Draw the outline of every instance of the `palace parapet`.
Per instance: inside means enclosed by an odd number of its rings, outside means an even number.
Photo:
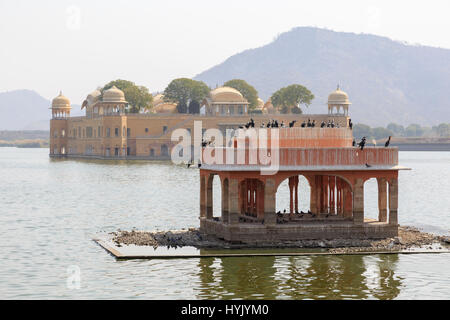
[[[203,151],[203,162],[200,168],[200,224],[202,232],[230,241],[257,242],[269,242],[283,240],[351,238],[383,238],[396,236],[398,232],[398,171],[406,168],[398,166],[398,148],[386,147],[360,147],[352,145],[353,137],[351,128],[281,128],[278,135],[279,139],[273,148],[273,137],[267,145],[267,150],[263,150],[254,142],[255,147],[247,140],[233,142],[232,146],[223,148],[205,147]],[[372,178],[376,179],[378,186],[378,220],[364,218],[364,183]],[[289,186],[289,212],[276,211],[277,192],[280,185],[286,179]],[[222,192],[221,215],[213,216],[213,176],[219,176]],[[299,212],[299,177],[306,179],[309,189],[309,211]],[[263,172],[269,165],[272,169],[271,173]],[[223,156],[223,161],[207,162],[212,158],[221,160]],[[267,154],[271,157],[271,164],[267,163]],[[210,157],[221,153],[221,158]]]

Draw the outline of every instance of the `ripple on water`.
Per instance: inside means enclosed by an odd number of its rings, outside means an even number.
[[[213,258],[180,260],[138,260],[116,261],[90,239],[100,231],[108,232],[135,228],[145,230],[194,227],[198,225],[198,171],[164,163],[55,160],[48,159],[48,149],[26,149],[0,148],[0,201],[2,205],[0,241],[3,259],[0,265],[0,298],[29,299],[33,298],[80,299],[92,298],[105,299],[118,298],[141,299],[346,299],[375,299],[448,298],[450,294],[450,271],[446,267],[450,257],[442,254],[420,255],[403,255]],[[400,223],[419,226],[426,225],[444,232],[450,227],[450,215],[441,208],[450,208],[450,198],[439,196],[435,190],[450,194],[449,153],[400,152],[401,165],[412,167],[413,171],[400,173]],[[74,265],[80,268],[81,289],[67,289],[68,267]],[[214,179],[214,213],[220,215],[220,189],[218,179]],[[377,199],[368,193],[365,197],[368,215],[376,213]],[[288,191],[282,187],[278,194],[277,206],[286,206]],[[306,205],[308,200],[306,186],[301,184],[301,198]],[[417,188],[419,181],[427,181],[426,188]],[[367,190],[375,186],[368,183]]]

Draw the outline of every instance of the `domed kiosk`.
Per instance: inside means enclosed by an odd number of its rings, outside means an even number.
[[[224,86],[215,89],[211,91],[208,97],[203,101],[202,105],[206,105],[206,114],[209,115],[225,116],[234,115],[242,115],[248,113],[248,102],[239,91],[233,88]]]
[[[339,114],[348,115],[348,107],[351,103],[348,98],[348,94],[340,89],[339,84],[337,88],[337,89],[328,95],[328,114]],[[342,108],[342,112],[341,114],[341,110]]]
[[[162,114],[166,113],[173,114],[178,113],[177,106],[177,104],[167,102],[163,102],[154,107],[154,113]]]
[[[103,96],[103,102],[116,103],[126,103],[125,96],[123,91],[114,86],[109,89],[104,91]]]
[[[70,116],[71,105],[70,104],[70,100],[66,97],[60,92],[60,94],[52,100],[52,104],[51,108],[52,112],[52,118],[55,119],[64,119]]]
[[[275,114],[276,112],[276,110],[272,103],[270,98],[269,98],[264,105],[262,110],[264,114]]]
[[[255,110],[258,110],[262,112],[264,107],[264,101],[260,98],[258,96],[257,103],[258,101],[256,108],[255,106]]]
[[[67,124],[71,109],[70,100],[61,93],[52,100],[52,104],[50,109],[52,110],[52,118],[50,122],[50,156],[65,156],[67,152]]]
[[[154,96],[153,101],[153,113],[160,114],[173,114],[178,113],[177,106],[177,105],[178,104],[165,101],[164,100],[164,95],[162,94],[158,94]]]

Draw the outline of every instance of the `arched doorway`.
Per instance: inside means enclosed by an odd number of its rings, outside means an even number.
[[[217,220],[222,215],[221,208],[222,204],[221,185],[220,178],[214,174],[210,174],[207,179],[206,191],[206,215],[207,219],[213,219]]]
[[[240,213],[241,215],[261,219],[264,215],[264,183],[258,179],[245,179],[239,183],[239,201]]]
[[[316,207],[314,212],[321,214],[333,215],[345,217],[352,217],[353,209],[353,194],[351,186],[346,180],[341,177],[333,175],[319,175],[315,177]]]
[[[288,178],[281,182],[277,189],[276,200],[276,212],[284,212],[289,213],[302,212],[307,212],[311,209],[310,205],[311,193],[311,189],[310,185],[308,181],[304,176],[300,175],[296,175]]]
[[[224,222],[228,223],[229,211],[229,180],[228,178],[224,178],[222,182],[222,222]]]
[[[364,217],[382,222],[387,222],[388,215],[389,201],[388,197],[389,191],[389,184],[386,178],[370,178],[364,182],[364,195],[363,199],[364,213]]]
[[[364,182],[364,217],[371,219],[378,220],[378,212],[379,208],[378,197],[377,198],[378,192],[377,178],[370,178]]]

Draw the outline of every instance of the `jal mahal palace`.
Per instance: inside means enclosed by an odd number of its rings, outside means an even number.
[[[349,112],[350,102],[347,94],[339,88],[329,94],[328,101],[328,112],[321,114],[280,114],[272,105],[270,99],[265,103],[259,98],[259,114],[249,114],[248,102],[239,91],[228,87],[221,87],[211,90],[208,97],[202,102],[199,114],[179,114],[175,104],[165,102],[162,95],[155,96],[153,111],[144,113],[126,113],[127,103],[124,93],[115,86],[101,93],[97,90],[89,94],[81,105],[87,114],[81,117],[70,117],[71,105],[69,99],[61,94],[52,100],[50,127],[50,156],[74,158],[164,160],[170,159],[171,150],[176,145],[171,140],[171,132],[181,127],[194,132],[194,121],[202,121],[203,129],[217,128],[225,134],[225,129],[236,129],[253,117],[256,129],[271,120],[287,123],[297,120],[293,127],[279,128],[279,167],[276,173],[269,175],[260,174],[265,164],[259,163],[250,163],[250,147],[246,146],[244,151],[246,155],[244,163],[202,164],[199,169],[200,187],[200,232],[234,242],[249,242],[253,243],[283,240],[354,238],[382,238],[398,236],[398,172],[407,169],[398,165],[398,147],[378,147],[368,146],[363,149],[353,146],[353,133],[349,123]],[[364,214],[364,183],[372,178],[376,179],[378,187],[378,219],[367,219]],[[278,187],[287,179],[289,187],[289,208],[287,213],[276,212],[276,200]],[[310,207],[307,213],[299,212],[299,177],[306,178],[310,192]],[[219,176],[222,196],[220,216],[213,216],[213,178]],[[316,127],[300,127],[308,119],[315,121]],[[319,127],[319,123],[333,121],[336,127]]]

